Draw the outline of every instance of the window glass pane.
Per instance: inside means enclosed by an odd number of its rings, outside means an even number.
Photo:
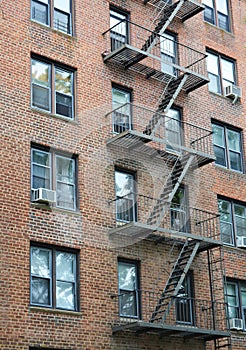
[[[218,206],[220,215],[220,219],[226,222],[232,222],[231,209],[231,204],[228,202],[224,200],[218,200]]]
[[[222,200],[218,200],[218,206],[220,217],[220,223],[221,239],[224,243],[229,244],[234,244],[234,240],[232,226],[232,225],[231,204],[229,202]]]
[[[44,249],[38,248],[31,248],[31,273],[37,275],[41,277],[50,277],[51,273],[50,269],[51,267],[51,258],[50,251]]]
[[[39,22],[47,25],[49,24],[48,7],[48,0],[43,0],[35,1],[33,0],[32,3],[32,7],[31,11],[32,19]]]
[[[218,13],[218,26],[223,29],[227,31],[231,30],[230,29],[229,24],[229,19],[227,15],[224,15],[220,13]]]
[[[120,315],[125,316],[130,316],[128,317],[135,316],[136,318],[137,314],[137,309],[136,292],[128,292],[124,291],[120,293],[119,301],[120,311]]]
[[[70,13],[70,0],[54,0],[54,7],[59,9],[65,12]]]
[[[170,56],[175,56],[175,38],[172,36],[167,34],[163,34],[160,39],[160,43],[161,51],[166,54]]]
[[[121,197],[126,195],[134,191],[133,175],[117,171],[115,171],[115,182],[116,196],[120,196]]]
[[[50,281],[46,279],[40,278],[32,277],[31,286],[31,302],[35,304],[50,305]]]
[[[131,291],[135,290],[137,288],[137,284],[136,277],[137,279],[136,272],[136,266],[133,264],[120,262],[118,266],[119,290],[120,289]]]
[[[208,82],[208,87],[209,91],[217,93],[221,94],[219,93],[221,93],[221,89],[220,80],[219,76],[216,76],[210,73],[209,72],[208,76],[210,80],[209,84]]]
[[[230,168],[233,170],[241,171],[242,170],[241,167],[241,158],[240,154],[230,151],[229,153],[230,163]]]
[[[227,130],[228,142],[229,149],[239,152],[241,151],[240,142],[240,134],[237,132],[231,130]]]
[[[208,72],[209,72],[215,75],[219,75],[219,71],[218,66],[219,68],[218,61],[218,56],[214,55],[210,53],[207,53],[208,57],[207,55],[207,66]]]
[[[71,310],[74,310],[75,308],[74,288],[74,284],[65,282],[57,281],[56,284],[56,305],[59,309],[60,308]]]
[[[69,118],[73,118],[73,101],[71,96],[64,95],[57,92],[56,95],[56,109],[55,113]]]
[[[57,180],[60,181],[67,183],[71,183],[74,184],[75,173],[74,164],[74,159],[62,157],[60,156],[56,156],[56,172]]]
[[[246,207],[237,205],[234,204],[235,221],[236,231],[236,235],[239,236],[246,236]]]
[[[217,11],[222,13],[226,15],[228,14],[227,0],[216,0],[217,10]]]
[[[203,4],[208,6],[212,8],[214,7],[213,2],[213,0],[203,0],[202,2]]]
[[[240,287],[241,294],[242,306],[245,307],[246,307],[246,284],[241,284],[241,289]]]
[[[49,153],[37,150],[32,150],[32,188],[36,189],[37,188],[43,188],[50,189],[51,184],[50,177],[51,177],[50,170],[50,155]]]
[[[110,32],[111,40],[111,49],[114,50],[120,47],[125,43],[127,42],[127,21],[126,23],[127,16],[123,14],[118,13],[112,10],[110,12],[110,28],[112,28]]]
[[[54,13],[54,28],[65,33],[70,33],[70,18],[68,14],[65,14],[57,10],[55,10]]]
[[[60,183],[57,183],[57,189],[56,194],[57,206],[68,209],[70,209],[74,210],[75,208],[75,189],[73,185],[69,185]]]
[[[50,83],[50,79],[49,75],[50,69],[50,65],[45,63],[40,62],[35,60],[32,60],[32,81],[40,85],[47,86],[45,87],[49,87]]]
[[[213,143],[217,145],[222,146],[224,147],[225,145],[225,139],[224,132],[224,128],[214,124],[212,125],[213,137]]]
[[[56,252],[56,279],[66,281],[75,282],[76,276],[76,258],[75,254],[68,253],[64,252]]]
[[[228,81],[233,82],[234,82],[234,63],[229,61],[222,58],[221,59],[221,64],[222,74],[222,78]]]
[[[117,110],[113,112],[113,131],[118,133],[127,130],[131,129],[131,115],[130,96],[131,96],[130,92],[129,92],[115,88],[113,88],[112,91],[112,106],[113,110],[117,109]]]
[[[55,90],[65,94],[69,94],[72,95],[72,89],[73,91],[72,84],[72,75],[74,75],[70,72],[67,72],[63,70],[56,68],[55,71]]]
[[[215,163],[222,166],[226,166],[227,165],[226,158],[225,149],[214,145],[214,151],[216,158]]]
[[[35,163],[49,167],[50,165],[50,154],[46,152],[38,150],[33,150],[33,162]]]
[[[205,5],[204,16],[204,20],[212,24],[215,24],[215,22],[214,9]]]
[[[246,207],[240,205],[236,205],[236,203],[234,206],[234,210],[235,214],[242,217],[246,217]]]

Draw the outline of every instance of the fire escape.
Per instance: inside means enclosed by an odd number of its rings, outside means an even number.
[[[162,292],[158,295],[148,294],[147,307],[143,307],[147,294],[141,291],[143,309],[141,319],[115,322],[113,332],[128,330],[138,333],[151,332],[170,336],[177,335],[183,337],[199,337],[207,341],[213,341],[215,349],[225,348],[230,349],[229,334],[226,321],[225,306],[222,298],[216,298],[215,285],[219,283],[214,277],[218,260],[213,256],[220,256],[221,244],[218,229],[218,215],[207,211],[183,206],[183,212],[173,207],[173,201],[181,185],[193,170],[214,161],[210,131],[195,125],[175,120],[168,114],[180,92],[188,93],[208,83],[205,64],[206,54],[176,42],[174,44],[179,54],[179,62],[160,54],[163,43],[168,40],[165,34],[167,28],[174,19],[185,21],[203,10],[204,6],[193,0],[181,0],[172,4],[159,0],[144,0],[145,4],[149,3],[156,11],[154,30],[150,30],[124,19],[118,22],[107,31],[103,33],[107,46],[103,56],[103,61],[109,65],[118,66],[135,71],[149,79],[159,80],[164,88],[156,111],[127,103],[106,114],[112,126],[111,134],[107,141],[107,147],[120,148],[128,152],[134,150],[159,159],[167,165],[169,169],[164,185],[157,199],[135,193],[127,194],[125,198],[113,200],[109,203],[115,206],[116,213],[119,200],[124,204],[124,214],[133,209],[127,206],[129,195],[133,196],[137,206],[137,220],[127,220],[123,223],[115,222],[115,226],[110,228],[109,237],[113,240],[129,237],[133,241],[142,238],[158,242],[178,242],[180,249],[179,255],[172,269]],[[192,264],[197,254],[207,251],[211,289],[211,301],[188,300],[194,309],[199,310],[204,317],[196,317],[197,324],[190,322],[190,327],[177,322],[177,304],[180,299],[180,291]],[[125,35],[126,29],[131,32],[131,44]],[[221,274],[219,287],[223,289],[223,279]],[[178,216],[173,215],[174,211],[179,212]]]

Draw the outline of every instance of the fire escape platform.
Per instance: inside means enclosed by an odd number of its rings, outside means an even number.
[[[191,167],[200,167],[215,161],[215,157],[214,155],[197,150],[191,147],[190,148],[182,145],[177,145],[177,152],[168,149],[164,150],[165,149],[160,150],[153,145],[153,143],[166,145],[168,141],[164,138],[160,138],[150,135],[145,134],[141,132],[134,130],[127,130],[118,134],[113,134],[115,135],[106,141],[108,146],[122,147],[128,150],[135,150],[146,155],[153,157],[157,157],[164,160],[175,161],[181,152],[194,155],[195,156],[194,161]]]
[[[179,11],[177,12],[176,17],[177,17],[183,22],[190,18],[199,13],[205,9],[205,6],[202,4],[194,0],[185,0],[183,4]],[[165,6],[166,2],[167,1],[153,0],[144,0],[144,4],[148,3],[149,4],[154,6],[160,8],[160,2],[163,2],[163,7]]]
[[[147,240],[152,241],[156,243],[163,243],[172,241],[179,242],[182,246],[187,238],[191,240],[195,240],[200,242],[200,244],[198,252],[199,252],[214,248],[222,245],[221,241],[209,237],[201,236],[194,234],[186,232],[182,232],[166,228],[159,227],[138,222],[131,222],[118,227],[112,228],[108,231],[109,238],[112,242],[125,239],[129,241],[136,242],[142,240]]]
[[[159,57],[148,52],[139,49],[128,44],[124,44],[119,48],[110,53],[103,56],[104,62],[113,62],[121,65],[126,68],[129,64],[129,69],[144,75],[147,79],[151,77],[163,83],[168,83],[172,79],[176,79],[176,77],[166,73],[161,70],[161,62],[169,64],[178,71],[188,74],[188,78],[184,84],[183,89],[188,93],[208,83],[209,79],[205,76],[196,72],[192,71],[189,67],[183,67],[176,64],[171,64],[164,61]],[[146,63],[138,63],[143,60],[147,58],[151,58],[158,62],[159,60],[159,65],[156,64],[156,67],[152,67]],[[190,66],[195,65],[195,62]]]
[[[230,332],[226,331],[205,329],[187,325],[183,326],[184,325],[171,325],[160,323],[153,323],[141,321],[142,320],[134,321],[133,320],[127,323],[119,325],[113,325],[112,328],[113,333],[125,331],[131,331],[137,334],[146,333],[150,332],[151,333],[155,333],[162,336],[173,336],[183,338],[198,338],[202,339],[206,341],[222,338],[230,336]]]

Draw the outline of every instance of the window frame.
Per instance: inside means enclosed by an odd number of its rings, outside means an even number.
[[[228,304],[227,308],[227,315],[228,319],[231,319],[236,317],[230,317],[229,313],[230,307],[235,309],[237,317],[236,318],[241,318],[243,321],[243,331],[246,331],[246,304],[244,305],[243,306],[242,297],[242,289],[244,288],[246,292],[246,281],[230,279],[226,279],[228,280],[225,283],[225,299]],[[230,296],[228,293],[228,284],[234,285],[236,292],[235,298],[237,302],[237,305],[230,305],[228,301],[228,296]]]
[[[227,14],[220,12],[217,5],[217,0],[211,0],[212,2],[212,7],[207,4],[206,5],[206,1],[203,1],[203,5],[205,6],[204,15],[204,21],[213,25],[227,32],[232,32],[230,8],[229,0],[225,0],[226,4]],[[220,26],[220,16],[222,16],[226,18],[226,21],[227,25],[225,29],[225,26]],[[212,20],[209,20],[208,16],[207,18],[206,15],[206,10],[207,10],[209,9],[212,14]]]
[[[31,12],[30,16],[31,20],[35,22],[51,28],[62,33],[71,36],[75,35],[74,34],[74,1],[72,0],[68,0],[69,2],[69,7],[70,11],[68,12],[59,8],[55,7],[55,0],[47,0],[47,4],[45,3],[41,0],[30,0],[31,4],[30,5]],[[33,12],[35,8],[35,4],[40,4],[47,7],[47,11],[46,15],[48,24],[41,21],[36,19],[34,15],[33,17]],[[62,30],[58,28],[55,24],[55,11],[67,15],[68,18],[67,31]]]
[[[219,202],[224,202],[228,204],[229,205],[229,209],[230,221],[224,221],[222,222],[220,218],[220,226],[222,226],[223,222],[227,224],[230,224],[231,230],[230,229],[231,232],[230,237],[231,243],[225,242],[222,238],[222,231],[220,228],[221,236],[221,241],[226,245],[230,246],[237,247],[237,237],[245,237],[242,235],[238,236],[237,234],[237,230],[236,219],[237,215],[235,212],[235,206],[240,206],[244,208],[246,214],[246,204],[241,203],[243,202],[236,201],[226,198],[222,196],[218,196],[217,200],[218,202],[218,212],[221,213],[220,209],[220,205]],[[246,237],[246,233],[245,231],[245,235]]]
[[[62,65],[48,59],[35,56],[31,56],[31,108],[40,111],[69,120],[73,121],[75,118],[75,71],[73,68]],[[71,78],[71,93],[67,93],[61,92],[56,88],[56,70],[69,74]],[[37,79],[33,78],[33,63],[36,62],[47,66],[48,70],[48,87],[42,85],[41,80],[39,83]],[[43,107],[35,105],[34,100],[34,85],[42,89],[46,88],[48,91],[48,97],[49,101],[48,104],[48,108]],[[71,99],[71,107],[68,105],[64,105],[68,108],[71,108],[71,117],[64,114],[57,113],[57,94],[63,95],[66,99]]]
[[[161,70],[162,72],[171,76],[177,77],[177,73],[178,75],[176,68],[170,65],[169,65],[162,61],[163,57],[171,57],[171,63],[177,65],[179,60],[178,54],[177,39],[177,34],[173,33],[169,31],[167,31],[160,36],[160,47],[161,65]],[[169,55],[166,53],[165,52],[165,45],[163,45],[161,44],[165,41],[161,41],[164,38],[168,39],[166,40],[173,43],[173,47],[174,55]],[[172,70],[172,72],[165,70],[165,67],[167,67]]]
[[[112,125],[113,133],[117,134],[123,132],[127,130],[133,130],[133,113],[132,104],[131,106],[133,99],[133,93],[132,89],[116,84],[112,83],[112,106],[113,110],[112,117]],[[114,92],[115,90],[125,94],[126,95],[128,95],[128,99],[129,107],[127,110],[128,114],[121,113],[121,108],[120,104],[114,99]],[[123,123],[119,121],[126,115],[128,119],[128,123]],[[118,107],[113,107],[115,106],[113,105],[118,103],[119,105]],[[122,104],[122,109],[124,105],[125,104]],[[119,112],[115,111],[116,108]]]
[[[217,158],[216,156],[215,164],[218,166],[240,173],[244,173],[244,166],[243,162],[244,158],[242,136],[242,130],[236,128],[213,120],[211,121],[212,129],[214,129],[214,127],[220,128],[223,132],[222,133],[223,140],[223,145],[218,145],[220,144],[215,143],[214,134],[215,134],[213,130],[213,146],[215,157],[216,153],[215,148],[219,148],[223,150],[225,165],[216,162]],[[228,137],[228,132],[233,132],[238,134],[238,138],[239,146],[240,150],[238,151],[230,148]],[[231,153],[235,154],[235,153],[239,155],[240,167],[240,169],[236,169],[232,168],[231,163]]]
[[[207,49],[206,52],[208,56],[210,55],[217,58],[217,66],[218,74],[213,73],[215,72],[209,71],[208,57],[207,60],[207,70],[210,81],[208,84],[208,88],[209,92],[210,92],[221,95],[221,96],[225,96],[225,89],[227,86],[233,84],[233,85],[237,85],[237,75],[236,60],[233,59],[217,52]],[[223,62],[231,63],[233,67],[233,69],[231,72],[233,76],[233,80],[231,80],[223,78],[223,73],[224,71],[222,65],[223,67]],[[210,84],[211,80],[210,77],[211,75],[217,78],[217,91],[210,89]],[[228,82],[228,85],[223,84],[224,81]]]
[[[50,166],[49,167],[50,171],[49,172],[49,180],[50,184],[49,188],[45,187],[41,187],[47,189],[55,191],[57,192],[57,187],[58,189],[57,183],[60,182],[65,183],[57,179],[57,157],[64,158],[64,159],[73,160],[73,177],[74,181],[73,186],[73,195],[74,199],[73,204],[73,208],[70,208],[63,206],[57,204],[59,198],[56,198],[56,203],[53,205],[57,208],[65,210],[76,211],[78,208],[78,195],[77,190],[78,192],[77,169],[77,156],[73,154],[72,155],[67,153],[56,151],[58,150],[50,149],[46,148],[39,145],[31,145],[31,202],[34,203],[32,199],[33,190],[40,188],[40,187],[34,188],[33,185],[34,169],[33,171],[34,165],[43,166],[33,161],[33,155],[34,151],[37,151],[45,153],[49,155]]]
[[[117,224],[120,225],[126,224],[130,222],[137,222],[138,218],[137,213],[137,209],[136,190],[136,172],[116,167],[114,170],[114,184],[115,202],[116,200],[115,207],[115,219]],[[119,219],[118,216],[117,206],[118,204],[118,199],[121,199],[120,196],[117,196],[116,187],[116,173],[119,173],[131,176],[132,180],[133,188],[133,195],[128,199],[133,202],[133,204],[130,208],[130,215],[133,219],[134,220],[129,220]],[[123,196],[126,197],[127,195]]]
[[[118,302],[119,310],[119,315],[120,317],[136,319],[141,319],[141,300],[140,279],[140,261],[118,257],[117,261],[117,265],[118,285],[118,292],[119,298]],[[119,266],[120,264],[131,265],[135,267],[135,273],[136,273],[135,277],[136,285],[134,290],[126,289],[124,289],[120,288],[119,270]],[[136,315],[125,315],[121,313],[121,301],[120,299],[122,294],[124,295],[128,293],[129,291],[129,295],[132,291],[135,295],[135,302],[134,304],[136,312]]]
[[[109,9],[109,13],[110,21],[111,22],[112,17],[120,22],[125,20],[125,33],[123,36],[122,34],[117,32],[118,31],[112,32],[114,31],[110,30],[111,46],[111,50],[112,52],[120,47],[125,44],[129,44],[130,42],[130,31],[129,24],[130,16],[129,12],[126,11],[110,5]],[[114,37],[115,33],[125,38],[124,40],[118,40],[119,44],[120,42],[122,44],[116,45],[117,38],[116,40]],[[117,25],[113,25],[113,27],[117,28]],[[112,28],[111,24],[110,23],[110,28]],[[126,18],[121,18],[124,17]]]
[[[79,270],[79,266],[80,256],[78,250],[69,248],[51,245],[35,242],[31,242],[30,249],[30,306],[34,307],[38,307],[47,308],[53,310],[63,310],[73,312],[80,312],[79,293],[80,285]],[[73,295],[74,307],[73,309],[69,308],[59,307],[57,305],[57,294],[56,296],[57,289],[56,284],[59,280],[57,277],[56,261],[57,253],[58,252],[70,254],[74,256],[75,270],[74,276],[76,277],[74,281],[67,280],[67,283],[73,284]],[[33,258],[32,251],[35,249],[40,249],[49,252],[50,258],[50,273],[49,296],[50,300],[49,304],[43,304],[36,302],[32,302],[32,279],[38,276],[32,272],[32,266]],[[46,278],[41,276],[38,275],[39,278]]]

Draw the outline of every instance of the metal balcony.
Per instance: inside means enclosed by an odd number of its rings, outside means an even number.
[[[204,10],[205,6],[199,2],[198,2],[194,0],[185,0],[176,15],[176,17],[182,21],[183,22]],[[167,11],[168,11],[170,7],[174,6],[180,3],[180,1],[178,1],[173,3],[169,1],[161,0],[144,0],[144,4],[148,4],[153,6],[156,10],[158,12],[163,15]]]
[[[177,120],[167,115],[142,107],[127,103],[115,109],[106,115],[107,121],[107,132],[108,136],[107,145],[126,148],[126,150],[133,149],[151,156],[156,156],[166,160],[173,160],[182,152],[185,154],[189,153],[194,155],[194,166],[200,167],[215,160],[213,153],[212,140],[212,131],[192,124]],[[145,131],[150,120],[156,125],[151,135]]]
[[[105,51],[102,53],[104,62],[113,62],[121,65],[126,69],[131,69],[139,73],[144,74],[146,78],[153,78],[164,83],[167,83],[183,74],[189,75],[183,87],[187,93],[194,90],[203,85],[209,82],[206,70],[206,54],[170,39],[155,32],[149,30],[141,26],[124,19],[103,33],[105,41]],[[174,46],[176,52],[172,51]]]
[[[114,318],[112,322],[112,329],[113,333],[125,331],[131,331],[137,333],[153,333],[164,336],[172,336],[188,338],[198,338],[207,341],[220,338],[229,337],[230,333],[227,328],[226,311],[226,303],[214,302],[207,300],[201,300],[187,297],[183,295],[170,300],[171,307],[168,316],[165,321],[161,320],[157,322],[151,322],[151,316],[160,297],[160,293],[151,292],[149,291],[138,290],[136,291],[110,296],[114,302]]]
[[[109,225],[109,239],[113,245],[117,245],[132,244],[143,239],[151,240],[158,242],[174,240],[183,244],[185,239],[196,240],[200,242],[199,252],[222,245],[220,238],[219,223],[219,215],[211,212],[182,205],[175,204],[168,202],[163,203],[162,200],[130,192],[124,196],[108,201],[111,217],[111,225]],[[152,215],[153,209],[158,210],[159,205],[162,213],[162,219],[160,225],[153,225]]]

